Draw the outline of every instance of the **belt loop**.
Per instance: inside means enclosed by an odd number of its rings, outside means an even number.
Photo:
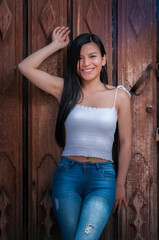
[[[74,165],[75,161],[72,160],[71,162],[71,166]]]
[[[96,166],[99,172],[101,172],[101,169],[99,163],[96,163]]]

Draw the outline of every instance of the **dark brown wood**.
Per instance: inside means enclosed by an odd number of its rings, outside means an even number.
[[[7,239],[14,239],[21,240],[23,227],[22,222],[22,145],[22,81],[17,69],[17,65],[22,58],[22,21],[23,17],[22,4],[22,0],[14,1],[1,0],[0,3],[0,53],[1,57],[0,64],[0,239],[6,240]]]
[[[140,0],[118,0],[118,84],[124,85],[128,90],[134,85],[148,65],[152,65],[153,69],[147,79],[138,90],[139,95],[132,97],[133,133],[133,152],[126,185],[126,192],[128,204],[127,212],[124,207],[119,215],[119,223],[118,240],[135,240],[139,239],[150,240],[157,240],[157,162],[155,137],[156,129],[156,81],[155,76],[156,46],[155,18],[156,14],[155,0],[148,1]],[[0,52],[1,56],[0,67],[0,239],[4,240],[8,239],[17,240],[23,239],[23,174],[22,141],[22,77],[17,70],[17,64],[22,60],[23,44],[23,0],[14,1],[0,0]],[[61,152],[54,139],[55,126],[58,108],[58,102],[54,97],[46,93],[29,83],[29,111],[28,122],[29,126],[28,167],[28,240],[61,239],[59,227],[52,211],[51,196],[51,186],[54,172],[58,162]],[[107,52],[109,84],[112,84],[112,0],[34,0],[28,0],[28,31],[29,54],[36,51],[50,42],[51,33],[55,26],[69,24],[72,28],[73,39],[82,32],[92,32],[96,34],[102,39]],[[51,74],[62,76],[63,74],[66,56],[66,51],[62,50],[47,59],[40,67]],[[100,239],[105,240],[115,240],[117,228],[112,216]]]
[[[52,95],[47,94],[30,83],[29,86],[29,157],[29,167],[28,171],[29,177],[29,240],[44,239],[60,239],[59,229],[55,218],[52,212],[51,195],[51,190],[53,175],[58,161],[60,157],[60,150],[55,141],[54,136],[55,126],[58,108],[58,102]],[[56,26],[63,25],[67,25],[67,0],[61,0],[57,1],[51,0],[40,1],[36,0],[37,1],[29,1],[29,53],[34,52],[49,43],[52,31]],[[48,58],[40,67],[42,69],[54,75],[63,76],[63,64],[65,56],[65,51],[60,51],[54,55]]]
[[[102,41],[106,50],[107,55],[108,73],[108,80],[109,84],[112,84],[112,1],[94,0],[86,0],[88,1],[82,0],[74,0],[73,3],[73,38],[82,33],[88,32],[89,33],[93,33],[98,35]],[[106,239],[109,240],[113,239],[113,233],[114,229],[117,230],[115,225],[114,227],[113,224],[113,217],[111,217],[100,239],[102,240]]]
[[[126,186],[127,192],[128,208],[126,212],[124,207],[119,217],[119,239],[123,240],[142,239],[148,240],[157,239],[157,191],[156,187],[157,183],[157,158],[155,137],[156,125],[156,89],[155,66],[156,56],[155,7],[155,1],[144,1],[132,0],[122,1],[120,0],[118,6],[118,68],[119,84],[123,84],[128,90],[134,85],[139,78],[149,63],[153,66],[153,70],[148,77],[146,85],[144,81],[138,90],[138,95],[132,97],[133,134],[132,144],[133,142],[132,157],[128,174]],[[147,105],[152,105],[154,110],[150,113],[147,113],[146,109]]]
[[[101,39],[105,47],[107,55],[108,72],[108,76],[109,84],[112,84],[112,1],[110,0],[106,1],[100,0],[73,0],[73,35],[74,39],[79,34],[87,32],[97,34]]]

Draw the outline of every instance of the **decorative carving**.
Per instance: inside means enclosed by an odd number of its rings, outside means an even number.
[[[136,186],[136,188],[142,189],[144,192],[144,190],[149,182],[150,174],[150,170],[148,164],[145,159],[143,155],[140,153],[135,153],[130,164],[130,167],[128,167],[132,170],[128,172],[127,178],[128,182],[134,182],[134,186]]]
[[[52,6],[50,2],[50,0],[46,0],[41,10],[41,12],[39,16],[39,23],[42,29],[44,35],[46,39],[48,39],[50,35],[51,34],[54,27],[55,12],[53,10]]]
[[[16,169],[15,171],[15,166],[13,164],[11,160],[7,154],[3,152],[0,152],[0,169],[4,169],[3,170],[4,173],[6,170],[6,174],[8,172],[11,174],[12,171],[14,174],[13,174],[15,178],[15,173]],[[0,184],[2,184],[3,177],[1,173],[0,176]]]
[[[49,164],[50,161],[53,162],[53,166],[54,164],[56,168],[57,166],[57,162],[53,157],[51,154],[46,154],[41,160],[41,161],[38,167],[38,169],[39,171],[43,164],[45,165],[47,161]]]
[[[6,232],[7,226],[9,223],[9,222],[6,215],[6,210],[9,204],[10,206],[11,202],[5,191],[2,188],[0,191],[0,230],[1,236],[2,238],[0,239],[4,239],[4,240],[8,238],[6,238],[7,230]]]
[[[97,31],[99,27],[99,23],[101,16],[98,8],[94,0],[92,0],[90,4],[86,13],[86,17],[85,15],[84,19],[88,28],[89,32],[97,32]]]
[[[136,37],[138,37],[141,31],[144,24],[145,18],[145,14],[143,10],[140,5],[139,1],[137,0],[136,1],[135,0],[129,17],[130,25],[132,26],[133,32],[134,32]]]
[[[143,218],[141,214],[142,209],[147,205],[147,202],[143,194],[140,190],[137,190],[131,199],[129,203],[129,206],[135,211],[135,215],[129,222],[129,224],[133,225],[135,227],[136,231],[136,235],[135,240],[144,240],[144,237],[143,239],[141,229],[143,225],[143,224],[147,223],[146,222]]]
[[[48,190],[46,190],[43,195],[41,200],[39,204],[41,207],[42,205],[45,210],[45,216],[42,222],[41,223],[45,228],[46,229],[46,233],[47,237],[51,237],[51,235],[50,234],[52,225],[53,225],[51,217],[52,207],[51,196],[51,192]]]
[[[4,40],[5,37],[8,29],[10,25],[12,17],[11,11],[10,10],[5,0],[2,0],[1,4],[0,5],[0,31],[2,40]]]
[[[13,165],[11,160],[7,154],[2,152],[1,154],[0,152],[0,230],[2,238],[3,239],[5,240],[8,239],[6,235],[7,235],[8,225],[10,225],[10,223],[13,211],[15,211],[16,193],[15,185],[16,177],[16,170],[14,166]],[[9,205],[12,205],[12,207],[9,207]],[[6,189],[8,190],[3,190]],[[9,196],[7,195],[10,194]]]
[[[6,118],[3,116],[5,115],[4,111],[1,111],[0,114],[0,143],[1,147],[5,145],[6,144],[8,139],[7,140],[8,132],[8,126],[6,126]],[[3,105],[1,104],[0,103],[0,108],[3,109],[1,106]]]
[[[38,194],[38,199],[40,208],[38,209],[38,213],[40,225],[39,231],[41,235],[45,232],[44,236],[50,237],[52,236],[54,231],[57,227],[57,222],[53,214],[51,198],[51,189],[53,174],[56,168],[57,164],[56,160],[50,154],[46,154],[42,159],[37,170],[37,174]],[[45,174],[43,173],[47,173],[47,175]]]

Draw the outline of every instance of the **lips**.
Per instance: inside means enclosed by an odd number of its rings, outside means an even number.
[[[88,69],[82,69],[81,71],[85,73],[91,73],[94,69],[95,68],[90,68]]]

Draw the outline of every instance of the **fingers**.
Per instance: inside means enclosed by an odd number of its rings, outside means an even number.
[[[118,207],[117,212],[119,213],[121,209],[122,201],[123,200],[119,200],[118,203]]]
[[[65,41],[68,41],[69,40],[68,36],[70,32],[70,29],[68,27],[66,30],[61,33],[63,33],[63,37],[62,35],[63,39],[65,39]]]
[[[119,213],[121,209],[122,205],[122,201],[123,201],[125,207],[127,210],[128,204],[126,200],[126,198],[124,198],[121,200],[116,200],[114,205],[113,214],[116,210],[117,208],[117,213]]]
[[[57,32],[61,27],[62,26],[60,26],[56,27],[53,31],[53,34],[56,34]]]
[[[70,31],[69,27],[64,26],[60,26],[56,28],[55,27],[55,31],[54,29],[56,35],[57,35],[64,39],[67,37],[70,32]]]
[[[115,212],[118,204],[118,201],[115,201],[114,207],[113,210],[113,214]]]
[[[117,208],[117,213],[119,213],[121,208],[122,202],[122,200],[116,200],[114,205],[113,214],[116,210]]]
[[[59,26],[55,28],[52,34],[52,41],[57,44],[58,44],[59,47],[62,48],[66,47],[68,45],[69,41],[69,35],[70,31],[69,27],[65,26]]]
[[[123,200],[125,208],[127,209],[128,205],[128,204],[125,197],[124,199],[123,199]]]

